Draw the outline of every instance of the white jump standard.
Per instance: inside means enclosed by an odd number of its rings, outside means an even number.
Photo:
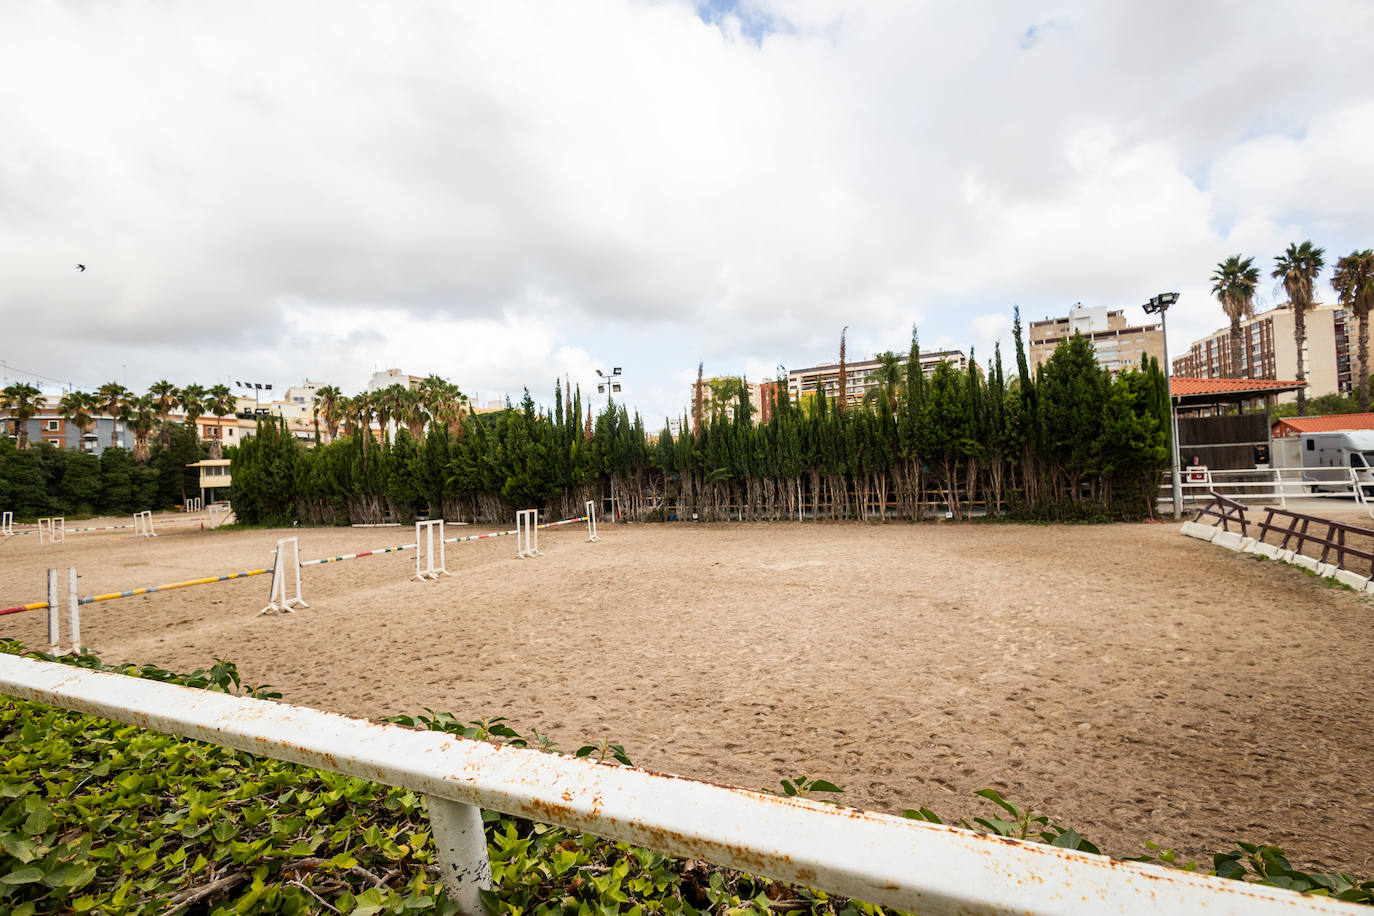
[[[585,506],[588,531],[589,536],[587,541],[592,542],[599,541],[599,536],[597,532],[597,526],[593,501],[587,501]]]
[[[37,519],[39,539],[40,545],[44,543],[45,531],[49,543],[63,543],[65,539],[65,517],[46,517]]]
[[[13,523],[13,515],[12,511],[4,511],[0,516],[0,536],[14,536]]]
[[[292,605],[297,604],[302,607],[310,607],[302,598],[298,537],[293,537],[279,540],[276,548],[269,595],[269,604],[258,614],[260,616],[269,612],[280,613],[293,613]],[[287,579],[288,567],[294,576],[295,588],[294,596],[287,596]]]
[[[540,555],[538,548],[538,509],[528,509],[518,511],[516,532],[517,540],[517,559],[532,558]]]
[[[154,527],[151,510],[145,510],[134,514],[133,518],[134,536],[153,537],[157,537]]]
[[[413,578],[420,581],[437,580],[440,574],[452,575],[446,568],[444,528],[444,520],[416,521],[416,573]],[[435,565],[436,531],[437,531],[438,566]]]

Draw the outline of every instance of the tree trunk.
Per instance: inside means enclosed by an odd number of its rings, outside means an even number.
[[[1296,379],[1302,387],[1297,390],[1297,416],[1306,416],[1306,380],[1303,355],[1303,349],[1306,337],[1305,326],[1305,310],[1298,302],[1293,303],[1295,326],[1296,362]]]
[[[1369,412],[1370,406],[1368,352],[1368,310],[1359,317],[1358,346],[1358,354],[1360,377],[1359,382],[1361,412]]]
[[[1233,314],[1231,318],[1230,337],[1231,364],[1230,369],[1230,378],[1243,378],[1241,365],[1243,349],[1242,331],[1239,314]],[[1247,362],[1247,371],[1245,377],[1249,377],[1248,366]]]

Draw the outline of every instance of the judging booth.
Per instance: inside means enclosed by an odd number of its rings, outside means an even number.
[[[192,463],[186,466],[198,468],[202,504],[207,505],[214,501],[214,489],[227,489],[231,484],[230,459],[207,459]]]

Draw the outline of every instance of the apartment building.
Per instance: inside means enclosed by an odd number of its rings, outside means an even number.
[[[1239,367],[1232,369],[1230,330],[1229,324],[1191,344],[1187,351],[1172,361],[1173,376],[1196,378],[1221,378],[1296,379],[1297,351],[1294,335],[1294,314],[1290,304],[1284,304],[1241,321],[1242,351]],[[1303,355],[1307,397],[1333,393],[1349,394],[1357,382],[1353,368],[1358,360],[1352,359],[1358,327],[1352,315],[1343,307],[1317,304],[1305,314],[1306,338]],[[1294,400],[1297,395],[1289,393],[1280,400]]]
[[[753,424],[760,425],[768,423],[772,415],[778,383],[775,379],[763,382],[746,382]],[[707,422],[715,415],[716,405],[714,400],[715,389],[723,383],[731,383],[744,380],[726,375],[703,379],[702,386],[703,414]],[[726,419],[734,420],[739,397],[735,393],[719,407]],[[690,417],[694,411],[696,382],[689,391],[688,412]],[[680,421],[669,419],[669,428],[675,437],[681,434]]]
[[[398,384],[409,389],[419,389],[423,382],[423,377],[411,375],[404,373],[398,368],[392,368],[381,372],[373,373],[367,387],[367,391],[375,391],[387,388],[394,384]]]
[[[1147,357],[1152,356],[1162,362],[1164,358],[1164,339],[1161,325],[1131,325],[1122,310],[1108,310],[1105,306],[1086,307],[1079,303],[1072,307],[1065,318],[1050,318],[1030,323],[1028,329],[1028,358],[1032,370],[1046,362],[1060,343],[1076,334],[1081,334],[1093,348],[1099,365],[1110,372],[1141,367]]]
[[[838,398],[838,363],[827,364],[790,371],[788,377],[788,393],[791,400],[796,403],[804,396],[813,395],[823,387],[829,400]],[[867,393],[878,386],[877,371],[881,364],[876,358],[846,364],[846,397],[849,404],[860,403]],[[940,363],[949,362],[959,371],[967,370],[968,360],[962,350],[944,350],[920,353],[922,373],[929,378]],[[907,355],[901,355],[898,362],[904,367],[907,361]]]

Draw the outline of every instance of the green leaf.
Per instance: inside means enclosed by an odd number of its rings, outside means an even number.
[[[40,803],[40,806],[34,809],[27,818],[23,826],[23,830],[31,835],[37,835],[43,833],[55,821],[50,809]]]
[[[33,866],[25,866],[0,877],[0,884],[17,885],[39,882],[43,879],[44,873],[41,869]]]

